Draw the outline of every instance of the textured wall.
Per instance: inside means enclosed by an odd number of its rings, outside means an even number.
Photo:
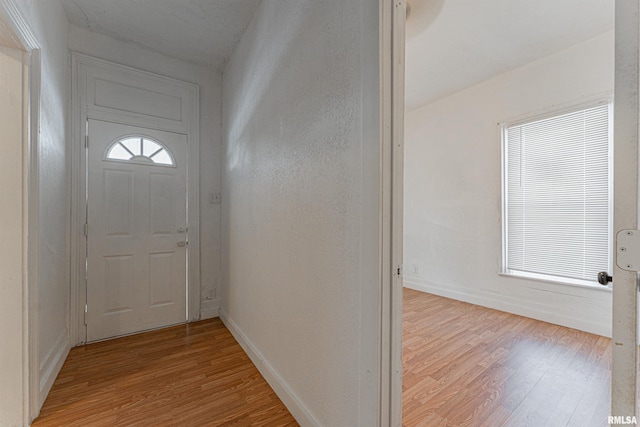
[[[69,45],[71,50],[165,76],[197,84],[200,88],[200,220],[201,268],[201,298],[204,309],[217,312],[220,281],[220,230],[220,204],[209,204],[209,194],[221,192],[221,167],[222,163],[221,146],[221,75],[212,69],[170,58],[106,36],[90,32],[77,27],[71,27]]]
[[[605,335],[611,334],[611,293],[605,289],[576,287],[499,275],[501,255],[501,139],[499,123],[555,110],[613,93],[613,33],[607,33],[565,50],[484,82],[408,113],[406,118],[405,209],[404,253],[405,259],[405,284],[432,292]]]
[[[25,6],[24,13],[42,47],[42,77],[40,123],[39,177],[40,215],[39,223],[38,278],[37,313],[39,340],[39,360],[41,368],[40,379],[47,382],[47,388],[58,373],[51,371],[67,353],[62,353],[69,345],[69,265],[70,177],[71,167],[69,127],[70,97],[70,73],[69,54],[67,45],[68,27],[63,10],[58,1],[46,2],[36,1]],[[43,403],[46,395],[40,397]]]
[[[267,365],[287,395],[308,411],[301,421],[328,426],[374,425],[376,415],[375,386],[375,360],[365,359],[376,354],[376,284],[370,273],[377,271],[377,245],[363,245],[366,238],[377,235],[378,153],[377,102],[378,2],[308,1],[263,1],[226,68],[223,80],[223,123],[226,163],[224,179],[223,232],[225,239],[224,281],[222,299],[223,316],[262,359],[259,366]],[[361,300],[373,295],[373,304],[361,305]],[[362,97],[370,97],[371,110],[363,104]],[[368,315],[372,323],[361,324]]]

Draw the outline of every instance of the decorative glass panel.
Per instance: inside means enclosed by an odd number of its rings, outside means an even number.
[[[166,150],[162,150],[153,155],[152,159],[155,163],[165,165],[173,165],[173,161],[169,154]]]
[[[163,150],[163,147],[157,143],[151,140],[144,140],[143,148],[143,152],[142,154],[147,157],[152,157],[157,151],[162,150]]]
[[[108,158],[114,160],[125,160],[125,161],[129,160],[132,156],[130,152],[122,145],[120,144],[115,144],[117,145],[113,146],[109,153]]]
[[[146,137],[126,137],[115,142],[107,149],[106,160],[124,162],[128,162],[140,164],[170,166],[175,166],[175,162],[173,156],[167,148],[159,142]]]
[[[142,138],[127,138],[120,141],[120,144],[131,153],[132,156],[143,154],[141,152],[141,148],[140,146]]]

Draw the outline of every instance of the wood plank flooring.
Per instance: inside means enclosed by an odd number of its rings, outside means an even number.
[[[408,427],[438,426],[605,427],[609,410],[609,375],[611,355],[609,339],[538,321],[411,290],[404,289],[403,359],[403,426]],[[79,347],[72,350],[34,426],[38,427],[65,426],[291,426],[298,425],[218,318]]]
[[[219,319],[204,321],[88,345],[72,349],[42,409],[40,417],[33,423],[33,427],[88,426],[273,426],[298,426],[296,422]]]
[[[586,427],[608,426],[611,349],[609,339],[575,330],[412,290],[404,289],[403,349],[403,423],[404,427],[449,426]]]

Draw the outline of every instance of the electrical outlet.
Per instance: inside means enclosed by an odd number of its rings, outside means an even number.
[[[419,266],[416,264],[412,264],[412,274],[417,275],[419,275]]]

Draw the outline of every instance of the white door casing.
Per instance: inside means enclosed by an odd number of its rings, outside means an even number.
[[[640,34],[639,30],[640,4],[639,0],[615,1],[615,82],[614,117],[614,240],[618,232],[625,229],[638,229],[638,155],[640,99],[638,90],[640,71]],[[638,396],[637,383],[638,349],[638,273],[620,268],[616,259],[613,272],[613,304],[612,347],[611,416],[638,416]],[[616,242],[612,246],[616,257]]]
[[[97,120],[89,120],[87,211],[87,305],[86,313],[87,337],[88,342],[184,322],[187,318],[186,302],[187,288],[187,141],[186,135]]]
[[[41,45],[14,0],[0,0],[0,25],[4,25],[12,34],[20,48],[25,54],[23,60],[22,105],[15,106],[22,109],[23,145],[23,202],[21,208],[23,212],[22,245],[23,253],[21,293],[23,297],[21,318],[24,323],[21,329],[17,322],[5,325],[9,330],[20,331],[22,338],[23,373],[22,378],[23,404],[14,410],[22,411],[24,424],[29,424],[36,418],[68,351],[67,342],[58,348],[63,351],[52,352],[49,360],[41,360],[39,353],[39,332],[37,315],[38,295],[38,264],[37,260],[39,227],[39,176],[40,118]],[[11,243],[6,242],[15,251],[17,247]],[[12,384],[5,381],[5,386],[11,388]],[[12,368],[3,366],[6,370]]]
[[[188,279],[188,321],[197,321],[200,317],[200,233],[199,229],[200,203],[199,174],[200,153],[199,142],[199,87],[195,84],[82,54],[72,52],[72,136],[73,142],[71,192],[72,196],[71,275],[71,313],[70,334],[73,345],[87,343],[85,309],[87,299],[86,272],[87,248],[84,227],[87,218],[86,193],[88,174],[88,160],[85,155],[85,143],[88,121],[93,119],[186,135],[188,143],[187,186],[189,234]]]

